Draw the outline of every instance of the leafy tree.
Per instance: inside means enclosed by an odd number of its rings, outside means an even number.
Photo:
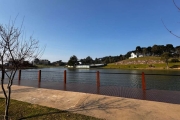
[[[142,48],[139,46],[136,47],[136,52],[137,56],[140,56],[138,55],[142,53]]]
[[[86,61],[87,60],[83,59],[78,60],[83,64],[87,63],[86,62]]]
[[[168,61],[171,56],[172,55],[168,52],[164,52],[161,56],[161,59],[164,60],[165,64],[166,62],[167,70],[169,68],[168,65],[169,61]]]
[[[147,54],[150,55],[153,53],[151,52],[152,48],[151,46],[150,46],[148,47],[147,48]]]
[[[165,51],[170,53],[174,52],[174,48],[172,44],[167,44],[165,48]]]
[[[134,51],[130,51],[126,53],[125,57],[127,60],[130,56],[131,58],[131,53]]]
[[[164,47],[163,45],[154,45],[151,50],[153,55],[155,55],[159,56],[163,53]]]
[[[72,56],[71,56],[68,62],[68,65],[73,66],[76,64],[77,64],[78,60],[78,58],[74,55]]]
[[[41,54],[43,52],[38,50],[39,46],[38,45],[38,41],[34,39],[33,38],[31,35],[27,41],[25,37],[24,39],[21,29],[20,29],[17,27],[15,27],[15,23],[13,20],[11,24],[10,22],[8,25],[0,25],[0,57],[1,67],[0,65],[1,73],[1,87],[5,97],[5,112],[4,119],[7,120],[8,120],[9,110],[10,101],[11,95],[11,86],[13,85],[13,81],[16,73],[19,68],[21,67],[23,59],[24,60],[29,60],[37,58],[37,56]],[[7,89],[5,89],[5,85],[4,81],[6,75],[8,79]],[[3,65],[6,61],[12,64],[8,67]]]
[[[147,52],[147,48],[142,48],[143,57],[144,56],[146,56]]]
[[[40,60],[37,58],[34,59],[34,64],[39,64]]]
[[[179,55],[177,56],[180,57],[180,46],[176,46],[175,49],[175,53]]]
[[[93,59],[89,56],[87,58],[86,56],[85,62],[86,60],[86,64],[92,64],[93,63]]]
[[[101,60],[97,58],[95,58],[94,63],[96,64],[100,64],[101,62]]]
[[[124,60],[124,56],[121,54],[120,54],[119,58],[120,62],[122,60]]]

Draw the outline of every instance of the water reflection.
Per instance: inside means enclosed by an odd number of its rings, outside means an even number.
[[[56,68],[43,68],[45,69],[41,69],[42,73],[41,80],[43,82],[47,81],[54,82],[63,82],[64,78],[64,70],[68,71],[67,72],[67,84],[70,83],[79,83],[96,84],[96,72],[99,71],[100,73],[100,85],[103,86],[113,86],[141,88],[141,76],[142,70],[129,70],[109,69],[76,69]],[[180,92],[180,82],[179,78],[180,76],[174,76],[154,75],[151,74],[166,74],[179,75],[179,71],[156,70],[155,70],[144,70],[147,89],[152,89],[173,90],[179,90]],[[37,84],[38,78],[38,73],[39,69],[30,69],[26,70],[22,70],[21,73],[21,81],[25,80],[35,82],[35,80]],[[18,72],[14,78],[18,79]],[[18,84],[22,84],[20,80]],[[127,73],[133,73],[131,74],[125,74]],[[38,87],[42,87],[39,84]],[[64,89],[66,89],[66,86],[64,86]],[[30,83],[28,84],[33,84],[31,83]]]

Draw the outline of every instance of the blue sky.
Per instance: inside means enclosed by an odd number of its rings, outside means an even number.
[[[18,27],[24,18],[23,28],[25,29],[26,37],[31,35],[40,42],[40,47],[46,45],[46,49],[41,59],[49,59],[51,62],[59,60],[68,61],[71,55],[76,55],[79,59],[91,56],[93,59],[110,55],[114,56],[127,53],[129,51],[134,50],[138,46],[144,47],[153,46],[154,44],[161,45],[172,44],[175,46],[180,46],[180,39],[177,38],[169,33],[164,27],[161,21],[161,18],[169,29],[178,35],[180,35],[180,13],[171,0],[0,0],[0,24],[7,24],[10,19],[14,19],[18,15],[16,23]],[[180,6],[180,0],[175,0],[178,6]]]

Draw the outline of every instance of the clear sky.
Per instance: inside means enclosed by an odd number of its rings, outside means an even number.
[[[0,24],[7,24],[10,18],[13,19],[18,15],[16,22],[17,27],[21,23],[24,17],[24,24],[23,24],[25,31],[27,37],[31,35],[40,42],[40,46],[46,45],[46,49],[41,59],[47,59],[51,61],[63,60],[65,62],[69,60],[70,56],[75,55],[80,59],[91,55],[93,59],[111,55],[114,56],[127,53],[129,51],[134,50],[138,46],[144,47],[153,46],[154,44],[161,45],[172,44],[175,46],[180,46],[180,39],[177,38],[169,33],[164,27],[161,21],[161,18],[169,29],[180,36],[180,13],[171,0],[0,0]],[[178,6],[180,6],[180,0],[175,0]]]

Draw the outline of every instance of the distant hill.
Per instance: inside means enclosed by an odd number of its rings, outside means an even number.
[[[165,62],[161,60],[161,57],[154,57],[151,56],[147,57],[142,57],[130,59],[123,60],[118,62],[108,64],[108,65],[103,68],[121,69],[166,69],[167,67]],[[169,69],[180,69],[180,62],[172,62],[170,58],[169,63]]]

